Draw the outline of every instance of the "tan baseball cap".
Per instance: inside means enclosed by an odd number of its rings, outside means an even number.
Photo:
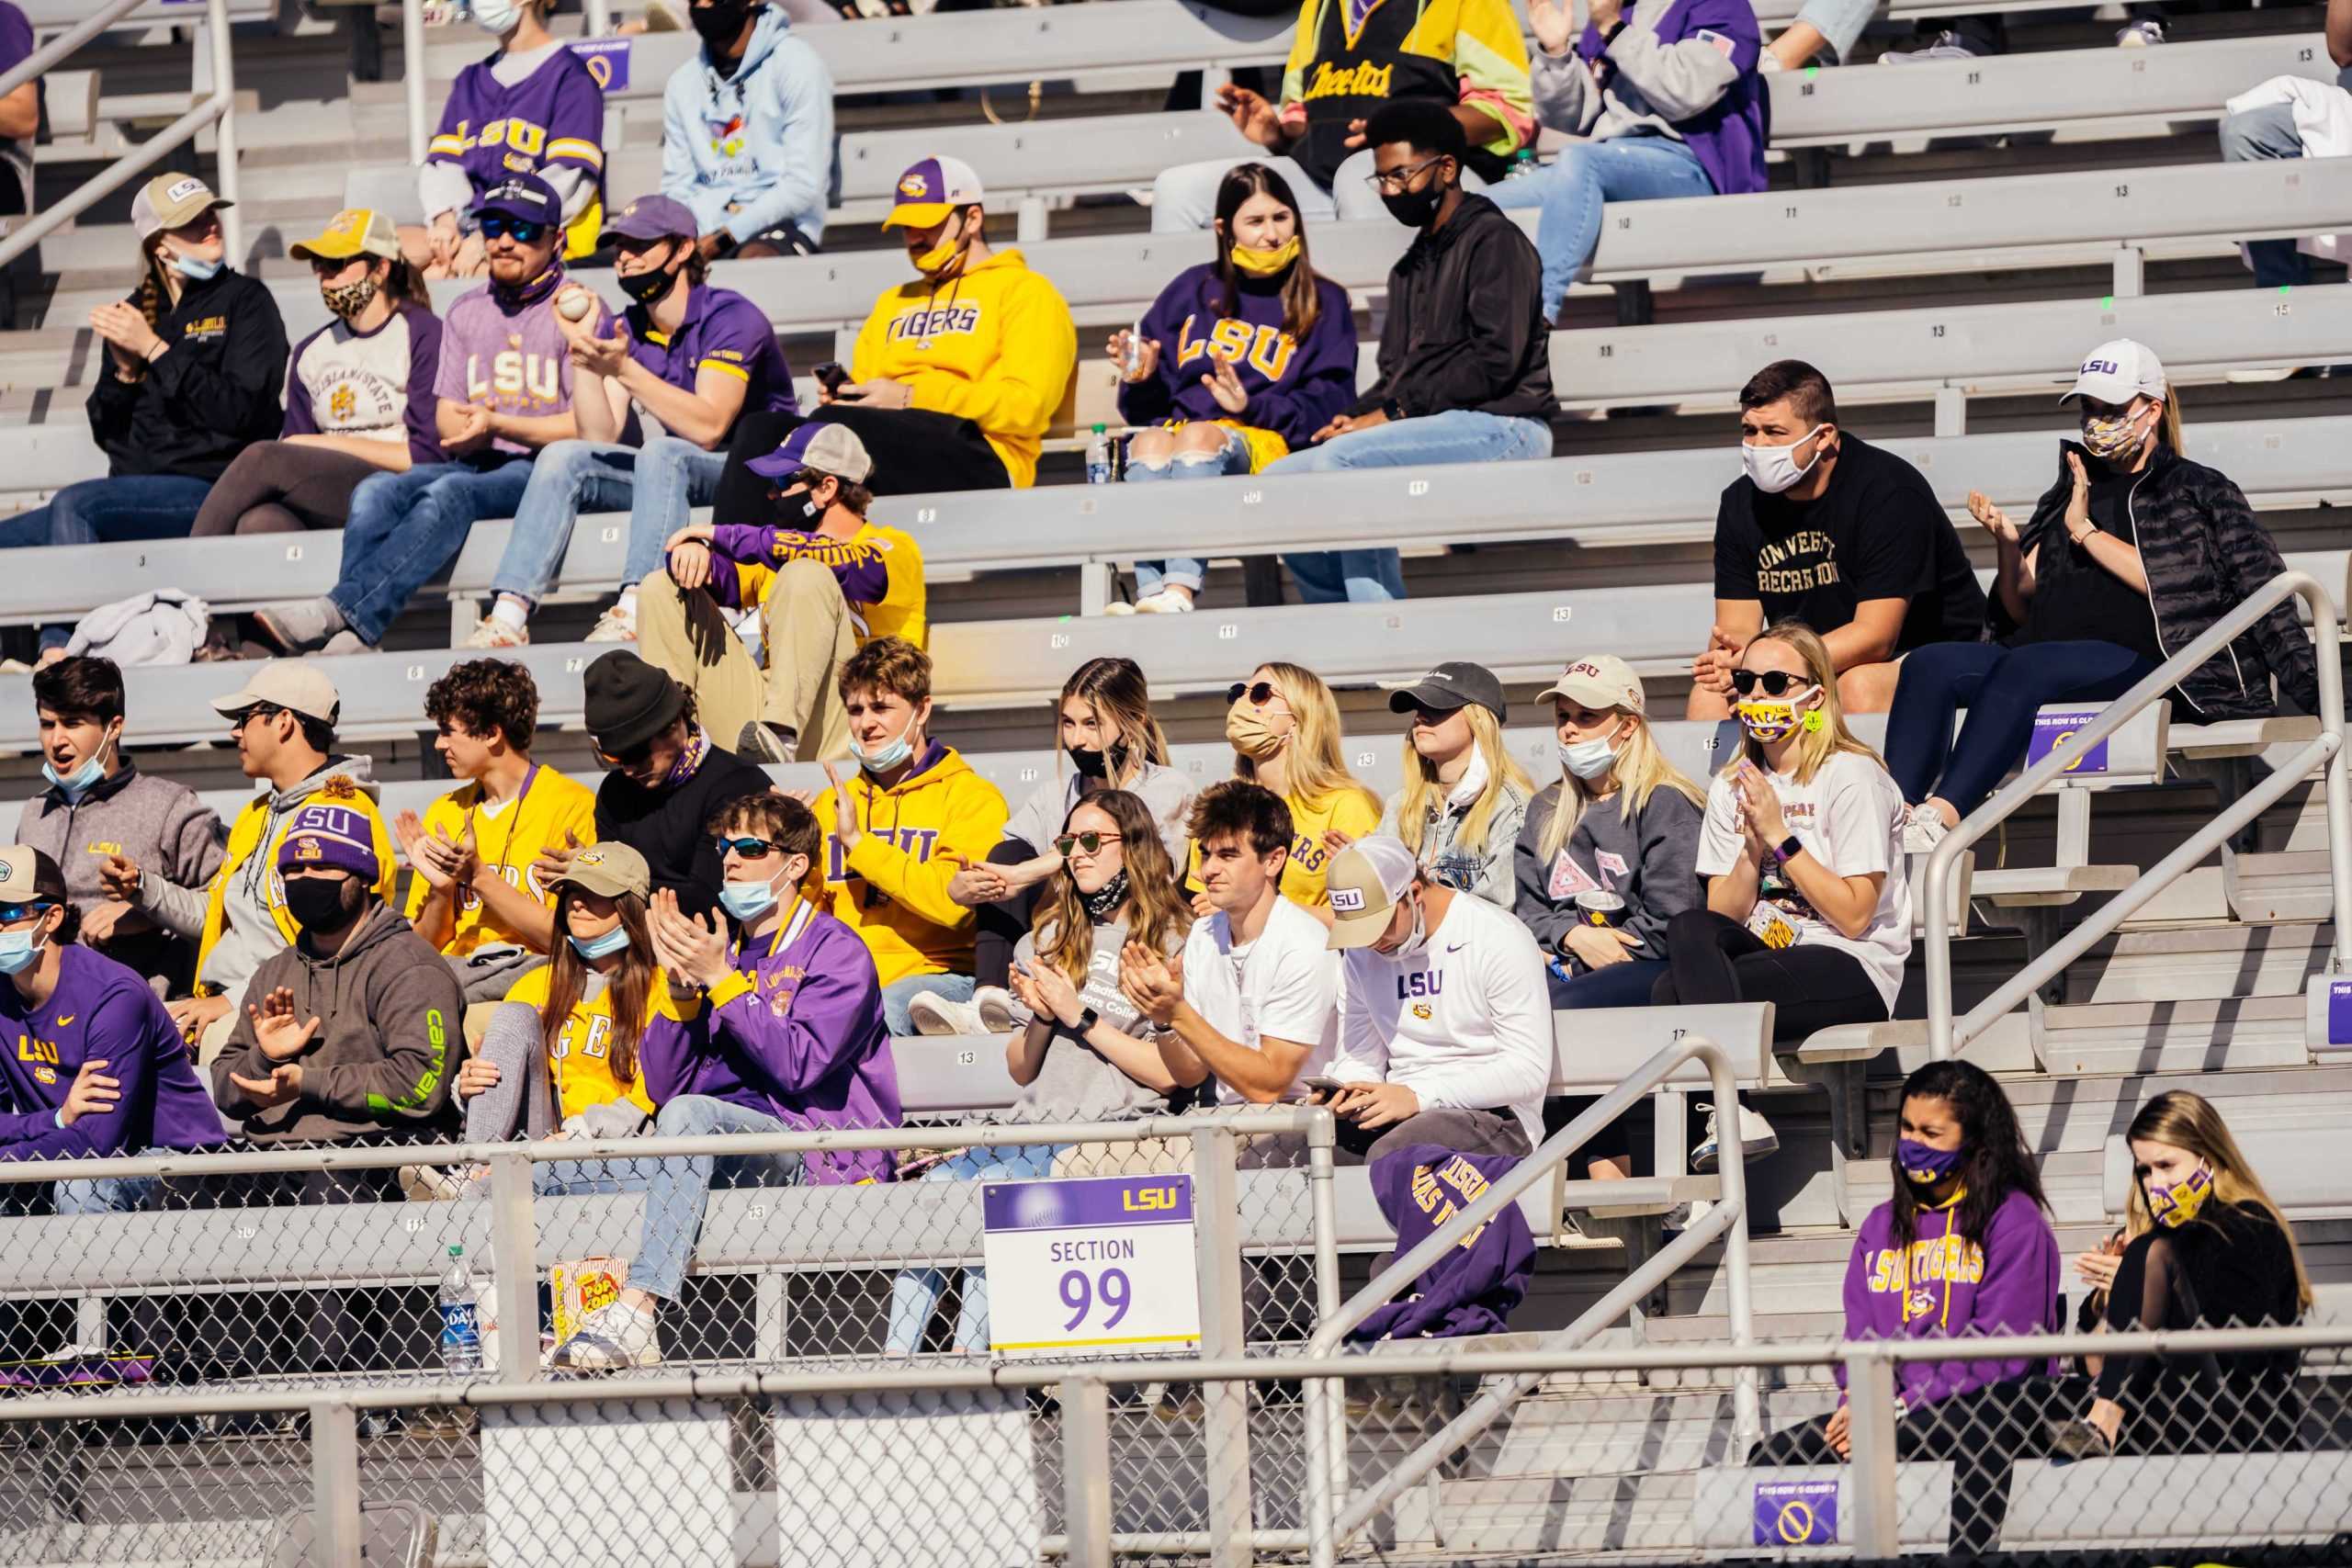
[[[184,226],[209,209],[235,205],[218,197],[205,181],[192,175],[169,172],[156,175],[143,186],[132,201],[131,217],[137,234],[142,242],[165,230]]]
[[[1594,710],[1623,709],[1637,714],[1645,714],[1645,694],[1640,679],[1628,663],[1614,656],[1603,654],[1577,659],[1567,665],[1555,684],[1538,694],[1538,701],[1561,696]]]
[[[1393,909],[1409,888],[1419,868],[1412,852],[1392,835],[1373,835],[1351,843],[1332,858],[1327,876],[1327,889],[1334,917],[1329,949],[1341,951],[1369,946],[1385,933]]]
[[[318,236],[289,245],[288,254],[297,260],[346,261],[361,254],[390,260],[400,260],[401,252],[393,222],[387,214],[373,209],[350,209],[335,213]]]
[[[650,866],[639,850],[616,840],[601,840],[575,852],[566,872],[557,879],[557,886],[568,885],[602,897],[616,897],[629,893],[647,899],[650,895]]]
[[[0,904],[19,905],[38,901],[62,902],[67,897],[62,874],[54,861],[31,846],[16,844],[0,848]]]
[[[339,695],[331,679],[316,666],[299,660],[272,660],[260,664],[242,689],[211,704],[220,714],[233,716],[262,705],[282,708],[331,726],[339,718]]]

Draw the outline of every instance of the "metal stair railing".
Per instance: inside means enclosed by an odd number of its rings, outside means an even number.
[[[1708,1068],[1717,1111],[1719,1200],[1572,1324],[1542,1337],[1540,1350],[1574,1350],[1618,1319],[1721,1235],[1725,1241],[1724,1262],[1732,1347],[1753,1344],[1744,1156],[1739,1135],[1738,1092],[1730,1060],[1720,1044],[1690,1033],[1658,1053],[1412,1249],[1397,1258],[1321,1325],[1307,1346],[1307,1360],[1333,1359],[1346,1334],[1411,1284],[1422,1271],[1536,1185],[1608,1125],[1695,1057]],[[1377,1485],[1349,1498],[1343,1388],[1335,1378],[1316,1379],[1307,1393],[1306,1510],[1311,1568],[1332,1568],[1344,1543],[1400,1495],[1468,1442],[1542,1381],[1542,1372],[1523,1372],[1495,1382],[1410,1453]],[[1736,1372],[1734,1395],[1736,1440],[1743,1446],[1759,1435],[1757,1373],[1749,1367]],[[1364,1358],[1367,1376],[1386,1371],[1381,1359]]]
[[[2185,873],[2192,869],[2324,764],[2333,927],[2329,973],[2345,973],[2347,937],[2352,937],[2352,784],[2347,784],[2341,639],[2334,602],[2325,588],[2306,573],[2289,570],[2272,579],[1984,803],[1945,836],[1928,858],[1926,874],[1926,981],[1931,1058],[1947,1061]],[[1954,1020],[1950,881],[1967,851],[2075,761],[2149,705],[2164,700],[2177,683],[2291,596],[2309,605],[2314,628],[2321,733],[2265,781],[2232,803],[2095,912],[2033,958],[1962,1019]]]

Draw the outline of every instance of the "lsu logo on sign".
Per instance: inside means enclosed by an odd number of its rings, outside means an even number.
[[[1131,1190],[1121,1194],[1122,1209],[1130,1212],[1151,1212],[1170,1211],[1180,1207],[1180,1190],[1172,1187]]]
[[[1353,913],[1363,911],[1366,906],[1365,897],[1362,889],[1340,887],[1329,889],[1330,907],[1336,913]]]

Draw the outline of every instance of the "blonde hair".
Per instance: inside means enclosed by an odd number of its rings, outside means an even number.
[[[2183,1089],[2157,1094],[2135,1115],[2126,1134],[2129,1141],[2145,1140],[2174,1145],[2199,1157],[2213,1168],[2214,1201],[2229,1204],[2252,1203],[2265,1211],[2285,1237],[2294,1275],[2299,1311],[2309,1312],[2314,1296],[2290,1225],[2265,1189],[2215,1106],[2200,1096]],[[2126,1233],[2135,1238],[2154,1227],[2142,1184],[2134,1179],[2127,1215]]]
[[[1812,628],[1799,621],[1781,621],[1761,633],[1750,642],[1777,641],[1793,649],[1806,668],[1808,680],[1819,689],[1822,723],[1818,728],[1800,727],[1794,750],[1796,782],[1808,784],[1822,765],[1837,753],[1860,755],[1883,767],[1878,754],[1854,736],[1847,725],[1838,696],[1835,666],[1824,641]],[[1742,761],[1768,767],[1761,744],[1743,729],[1739,752],[1722,772],[1722,776],[1732,777]]]
[[[1645,716],[1623,707],[1608,711],[1634,721],[1634,728],[1615,755],[1611,773],[1622,818],[1630,823],[1646,806],[1657,790],[1663,787],[1681,795],[1694,806],[1705,807],[1706,792],[1673,764],[1657,745]],[[1563,766],[1559,801],[1539,841],[1539,858],[1546,866],[1557,858],[1583,815],[1599,797],[1592,784]]]
[[[1291,663],[1268,661],[1259,666],[1294,715],[1295,728],[1285,750],[1288,784],[1286,798],[1314,807],[1334,796],[1350,791],[1361,795],[1376,817],[1382,809],[1381,798],[1349,772],[1340,752],[1341,727],[1336,701],[1327,684],[1311,671]],[[1255,760],[1237,752],[1236,777],[1261,784]]]
[[[2183,433],[2177,389],[2168,384],[2162,397],[2163,411],[2160,419],[2160,438],[2163,444],[2177,456],[2183,455]]]
[[[1180,945],[1192,922],[1191,908],[1181,889],[1170,857],[1148,805],[1139,796],[1122,789],[1101,789],[1073,805],[1063,824],[1065,832],[1076,810],[1091,807],[1111,818],[1121,836],[1121,860],[1129,885],[1125,902],[1127,938],[1163,954]],[[1061,970],[1076,987],[1084,988],[1094,954],[1093,930],[1071,870],[1064,863],[1048,880],[1035,907],[1032,930],[1037,958]]]
[[[1492,711],[1473,702],[1464,705],[1474,745],[1487,768],[1485,785],[1465,814],[1453,840],[1464,852],[1483,856],[1488,852],[1487,838],[1508,786],[1516,784],[1523,800],[1534,793],[1533,782],[1505,748],[1500,723]],[[1419,860],[1433,806],[1442,811],[1447,805],[1445,787],[1439,781],[1438,765],[1411,746],[1408,739],[1403,767],[1403,783],[1397,815],[1397,836]]]

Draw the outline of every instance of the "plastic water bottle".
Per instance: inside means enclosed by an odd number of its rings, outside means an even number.
[[[1097,423],[1092,426],[1087,450],[1087,477],[1089,484],[1110,484],[1114,479],[1112,446],[1104,423]]]
[[[468,1376],[482,1371],[477,1287],[460,1245],[448,1247],[451,1264],[439,1281],[437,1295],[440,1321],[440,1351],[446,1372]]]
[[[1514,154],[1505,173],[1505,179],[1516,179],[1534,175],[1542,170],[1536,152],[1531,148],[1521,147]]]

